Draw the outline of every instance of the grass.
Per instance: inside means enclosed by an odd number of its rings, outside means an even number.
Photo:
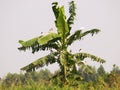
[[[23,85],[19,84],[20,85],[15,85],[14,82],[11,86],[7,87],[6,85],[2,84],[0,86],[0,90],[120,90],[118,87],[111,87],[111,89],[108,85],[104,86],[106,85],[98,85],[100,84],[93,85],[93,83],[86,83],[88,82],[84,83],[80,83],[80,85],[76,86],[69,86],[67,85],[63,87],[57,86],[59,85],[47,84],[42,84],[42,82],[40,83],[35,83],[31,82],[33,83],[27,85]]]

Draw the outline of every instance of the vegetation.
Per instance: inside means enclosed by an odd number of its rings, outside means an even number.
[[[63,85],[70,84],[74,81],[76,80],[80,80],[82,78],[79,74],[77,70],[77,66],[86,71],[86,72],[90,72],[90,70],[88,66],[84,64],[84,60],[87,58],[89,58],[94,61],[101,62],[99,63],[104,63],[105,61],[105,60],[88,53],[80,52],[76,53],[72,53],[71,49],[69,52],[68,47],[72,44],[77,40],[80,40],[85,37],[85,36],[91,34],[93,37],[93,35],[98,33],[101,30],[95,29],[94,29],[86,31],[78,30],[74,32],[76,33],[71,34],[72,26],[73,23],[74,25],[74,19],[76,14],[75,10],[76,8],[73,0],[69,4],[69,14],[70,14],[68,18],[65,16],[64,6],[59,7],[57,2],[52,3],[53,6],[52,7],[55,17],[55,23],[57,30],[57,32],[56,33],[51,31],[46,35],[41,35],[35,38],[25,41],[20,40],[19,42],[22,46],[18,49],[26,51],[25,50],[30,48],[32,49],[32,53],[38,52],[40,50],[50,50],[51,52],[51,53],[44,57],[42,57],[39,59],[22,68],[21,69],[21,70],[25,70],[27,72],[34,71],[40,67],[42,67],[45,65],[47,65],[52,64],[57,62],[59,64],[60,70],[51,80],[54,82],[53,79],[57,82],[57,84]]]
[[[25,74],[14,74],[8,73],[6,77],[1,79],[0,84],[0,90],[120,90],[120,81],[119,83],[120,77],[120,70],[118,67],[116,71],[113,70],[116,68],[112,67],[114,68],[109,73],[105,71],[103,66],[102,65],[97,69],[94,67],[89,66],[94,73],[87,73],[83,71],[82,73],[80,68],[79,71],[79,76],[80,74],[83,78],[83,79],[79,81],[75,81],[72,83],[76,83],[73,86],[69,85],[64,85],[66,86],[62,87],[57,84],[50,81],[48,80],[57,73],[52,74],[49,70],[46,70],[48,69],[37,71],[39,72],[33,71],[35,72],[29,72]],[[103,69],[100,68],[102,67]],[[78,84],[77,86],[75,85]]]
[[[120,77],[120,70],[118,66],[113,64],[113,68],[110,73],[106,72],[103,66],[102,67],[102,63],[105,63],[105,60],[91,54],[82,52],[80,51],[77,53],[73,53],[72,50],[68,50],[68,47],[72,45],[76,40],[80,40],[84,38],[85,36],[91,34],[92,36],[97,33],[101,31],[97,29],[93,29],[85,31],[81,30],[76,30],[72,35],[71,32],[73,23],[74,25],[74,21],[76,14],[75,10],[76,8],[73,0],[69,4],[69,15],[68,19],[65,15],[64,6],[59,7],[57,2],[52,3],[52,7],[55,17],[55,23],[57,30],[57,32],[53,32],[52,29],[48,34],[39,36],[26,41],[20,40],[19,41],[19,42],[22,46],[17,49],[26,51],[27,49],[31,49],[33,53],[37,52],[41,50],[45,51],[46,50],[50,50],[50,52],[48,55],[44,56],[22,68],[20,69],[26,71],[26,73],[24,74],[19,74],[13,73],[15,74],[8,73],[6,77],[1,79],[0,80],[0,90],[120,90],[120,81],[119,83]],[[60,68],[59,70],[54,73],[52,73],[48,70],[47,69],[36,72],[35,70],[46,65],[52,64],[54,63],[58,63]],[[100,67],[97,69],[94,67],[85,64],[84,61],[87,57],[88,58],[94,61],[101,63]]]

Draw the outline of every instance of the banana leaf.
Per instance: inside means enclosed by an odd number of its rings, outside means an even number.
[[[33,70],[37,69],[46,65],[55,63],[57,59],[56,60],[55,55],[57,55],[56,51],[55,53],[52,53],[46,56],[40,58],[31,63],[26,66],[22,68],[21,69],[21,70],[29,72],[29,71],[33,71]]]
[[[87,53],[81,53],[83,52],[79,53],[75,53],[74,56],[76,59],[77,60],[81,60],[81,61],[85,59],[85,58],[89,58],[94,61],[102,63],[105,63],[105,60],[95,56]]]

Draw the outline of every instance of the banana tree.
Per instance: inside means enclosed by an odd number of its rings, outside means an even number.
[[[41,35],[32,39],[25,41],[19,40],[19,42],[22,46],[17,49],[26,51],[27,49],[31,49],[33,54],[34,53],[37,52],[41,50],[46,51],[44,50],[49,50],[52,52],[47,55],[43,57],[42,57],[35,61],[31,63],[26,66],[21,68],[21,70],[23,70],[27,72],[33,71],[37,69],[46,65],[52,64],[57,62],[58,63],[60,67],[60,71],[59,75],[62,75],[63,80],[65,81],[70,77],[72,77],[72,75],[76,75],[77,73],[76,65],[77,66],[81,66],[79,67],[85,66],[84,62],[85,58],[89,58],[94,61],[96,61],[100,63],[104,63],[105,61],[105,60],[90,54],[81,52],[75,53],[71,53],[71,51],[68,51],[68,47],[75,42],[75,41],[80,40],[86,36],[87,35],[91,34],[92,36],[97,33],[101,31],[97,29],[92,29],[87,31],[79,30],[75,31],[75,33],[73,34],[71,34],[72,26],[73,23],[74,25],[74,19],[76,15],[75,10],[76,8],[73,0],[69,4],[69,15],[68,19],[65,15],[64,6],[59,7],[57,2],[52,3],[52,9],[54,13],[55,17],[55,25],[57,29],[57,33],[53,32],[49,33],[46,35]]]

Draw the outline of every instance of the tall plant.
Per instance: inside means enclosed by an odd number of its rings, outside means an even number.
[[[41,50],[46,51],[44,50],[49,50],[52,52],[50,53],[44,57],[42,57],[35,61],[31,63],[26,66],[21,68],[21,70],[25,70],[27,72],[33,71],[37,69],[46,65],[52,64],[57,62],[59,64],[60,68],[60,73],[57,74],[60,75],[61,75],[63,81],[67,81],[68,79],[73,77],[73,76],[77,75],[77,67],[75,66],[81,66],[79,67],[87,66],[82,62],[86,59],[84,58],[89,58],[94,61],[101,62],[99,63],[104,63],[105,61],[105,60],[90,54],[81,52],[75,53],[71,53],[71,51],[68,51],[68,46],[69,46],[75,42],[75,41],[80,40],[85,37],[85,36],[91,34],[93,37],[93,35],[98,33],[101,30],[95,29],[90,30],[83,32],[82,30],[78,30],[73,33],[75,34],[71,34],[72,26],[74,23],[74,19],[76,15],[75,9],[76,9],[74,2],[75,1],[71,1],[69,4],[69,15],[68,19],[65,15],[64,6],[59,7],[57,2],[52,3],[52,7],[55,17],[55,24],[57,29],[57,33],[53,32],[49,33],[46,35],[41,35],[32,39],[25,41],[19,40],[19,42],[22,46],[19,48],[17,49],[21,50],[25,50],[24,51],[28,49],[32,49],[32,53],[33,53],[37,52]]]

